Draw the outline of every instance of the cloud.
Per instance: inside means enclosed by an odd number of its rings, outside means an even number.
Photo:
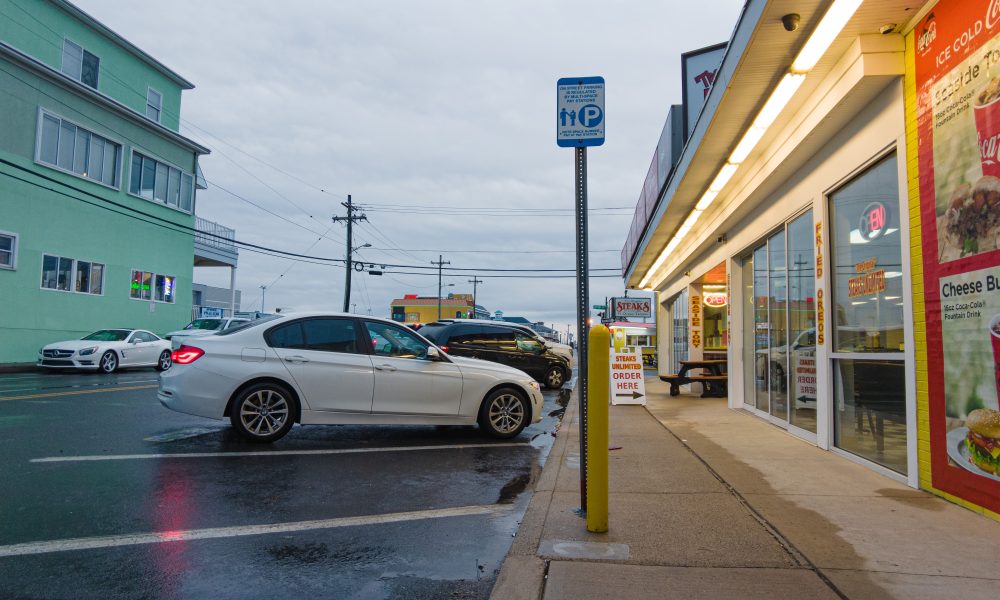
[[[441,254],[454,267],[486,269],[574,269],[575,230],[572,150],[557,148],[554,141],[555,80],[563,76],[602,74],[607,80],[607,144],[589,151],[589,202],[591,207],[634,207],[669,105],[680,102],[680,53],[727,40],[742,6],[741,0],[716,1],[711,20],[702,19],[703,5],[675,2],[528,2],[483,3],[450,1],[359,3],[176,0],[166,12],[151,3],[123,11],[117,0],[77,0],[80,7],[197,85],[184,95],[182,132],[214,149],[201,163],[211,188],[198,193],[198,215],[235,229],[240,240],[293,252],[328,257],[343,257],[345,228],[330,221],[348,195],[367,209],[368,223],[355,228],[354,245],[373,244],[358,254],[366,261],[427,266]],[[260,307],[260,285],[267,285],[265,308],[340,309],[343,301],[344,268],[294,262],[241,250],[236,286],[244,291],[244,307]],[[451,291],[470,292],[473,272],[486,281],[479,286],[479,300],[489,309],[555,324],[575,322],[575,280],[495,278],[486,270],[444,274]],[[436,272],[426,276],[354,274],[352,297],[359,311],[387,317],[391,300],[406,293],[437,294]],[[632,218],[631,209],[590,215],[591,268],[620,268],[620,252]],[[622,292],[621,278],[591,279],[591,305]],[[228,269],[196,269],[196,281],[228,287]],[[494,215],[428,214],[427,206],[491,209]],[[222,191],[228,189],[294,222],[290,224]],[[529,216],[531,209],[561,209],[561,216]]]

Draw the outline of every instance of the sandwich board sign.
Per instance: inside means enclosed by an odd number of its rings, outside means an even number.
[[[626,346],[619,349],[612,349],[610,360],[610,392],[612,405],[627,404],[646,405],[646,394],[642,359],[638,348],[634,346]]]
[[[557,82],[557,145],[561,147],[583,147],[603,145],[605,137],[605,82],[603,77],[574,77],[560,78]]]

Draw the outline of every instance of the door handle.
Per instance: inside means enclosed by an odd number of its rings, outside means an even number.
[[[387,364],[382,364],[384,365],[376,365],[373,367],[377,370],[391,371],[395,371],[398,369],[397,368]]]
[[[311,362],[306,357],[298,355],[292,355],[294,356],[289,356],[285,358],[286,361],[294,363],[306,363]]]

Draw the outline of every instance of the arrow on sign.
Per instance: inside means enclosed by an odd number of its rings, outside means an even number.
[[[637,399],[641,397],[645,394],[641,394],[637,392],[633,391],[634,392],[626,393],[616,393],[616,397],[630,397],[633,399]]]

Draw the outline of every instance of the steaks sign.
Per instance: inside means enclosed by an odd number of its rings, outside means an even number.
[[[614,319],[625,318],[650,318],[652,314],[652,298],[636,298],[622,297],[620,298],[612,298],[612,315]]]

